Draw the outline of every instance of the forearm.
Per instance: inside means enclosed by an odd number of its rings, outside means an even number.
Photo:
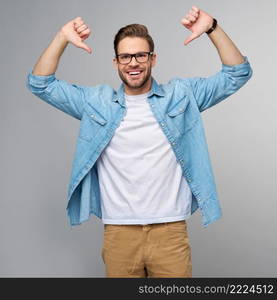
[[[229,65],[233,66],[234,65],[240,64],[244,62],[244,58],[236,46],[228,36],[217,23],[217,26],[214,31],[209,34],[208,36],[215,46],[219,54],[221,60],[223,64]]]
[[[63,34],[59,31],[51,42],[49,46],[45,49],[36,63],[33,69],[32,73],[35,75],[48,75],[53,74],[56,70],[57,69],[60,58],[66,47],[68,43]]]

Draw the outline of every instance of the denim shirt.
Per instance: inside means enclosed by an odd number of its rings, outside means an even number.
[[[205,110],[222,101],[242,87],[252,77],[252,69],[246,56],[244,56],[244,62],[234,66],[222,64],[221,70],[214,75],[206,78],[199,77],[183,78],[174,78],[165,84],[158,84],[152,76],[152,84],[150,93],[147,99],[154,116],[159,124],[161,129],[167,138],[192,192],[192,203],[191,214],[199,208],[202,216],[202,225],[206,227],[222,216],[222,210],[219,201],[215,181],[208,150],[201,114]],[[102,152],[112,138],[117,128],[123,119],[127,109],[124,97],[124,89],[123,82],[117,91],[107,85],[86,86],[73,84],[56,78],[55,73],[46,76],[34,75],[29,71],[26,82],[26,86],[33,94],[60,110],[79,120],[80,125],[71,172],[71,176],[68,188],[68,201],[66,209],[71,226],[78,225],[89,219],[91,213],[101,219],[101,199],[96,162]]]

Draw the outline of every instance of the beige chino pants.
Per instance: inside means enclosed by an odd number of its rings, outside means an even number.
[[[105,265],[106,277],[115,277],[119,278],[126,277],[181,277],[192,277],[191,249],[190,247],[186,220],[173,222],[142,225],[122,225],[104,224],[104,236],[102,250],[102,258]]]

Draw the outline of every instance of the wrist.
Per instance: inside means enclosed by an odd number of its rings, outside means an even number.
[[[62,28],[61,30],[57,32],[56,37],[61,43],[66,44],[68,43],[68,41],[65,34],[63,33]]]
[[[213,21],[211,26],[209,30],[208,30],[205,32],[209,35],[212,31],[213,32],[217,26],[217,21],[214,17],[213,20]]]

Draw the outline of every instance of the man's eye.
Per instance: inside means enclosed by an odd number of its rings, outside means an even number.
[[[138,52],[137,57],[142,58],[146,57],[148,55],[145,53],[139,53]]]
[[[122,59],[124,60],[129,59],[129,55],[122,55],[121,58]]]

